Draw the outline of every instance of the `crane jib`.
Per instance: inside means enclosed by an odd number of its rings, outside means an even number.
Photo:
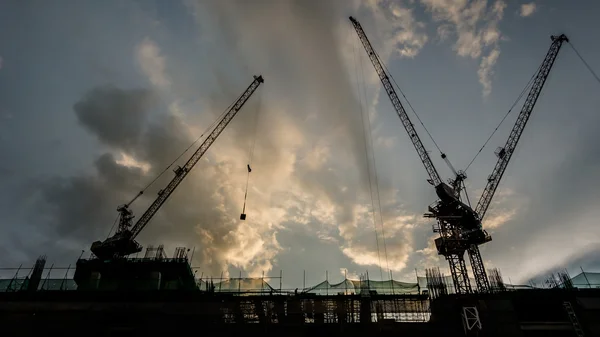
[[[504,146],[498,154],[498,160],[490,176],[478,203],[475,210],[481,220],[483,219],[491,203],[492,199],[515,149],[537,101],[539,97],[562,45],[566,40],[568,43],[568,38],[563,34],[559,36],[552,36],[552,43],[535,77],[528,95],[506,142]]]
[[[439,175],[412,123],[391,83],[390,79],[377,55],[360,24],[355,18],[349,17],[352,23],[358,36],[362,43],[374,67],[391,102],[414,146],[429,176],[431,183],[435,186],[442,184],[442,180]]]
[[[140,218],[132,229],[133,238],[135,238],[166,200],[202,157],[212,144],[225,128],[258,87],[263,81],[262,76],[258,76],[234,104],[212,131],[201,145],[185,164],[179,172],[171,181],[163,191],[148,209]]]
[[[160,190],[158,196],[133,226],[130,231],[128,228],[133,217],[131,210],[127,209],[127,205],[118,208],[122,218],[121,222],[126,224],[112,236],[104,241],[97,241],[92,244],[91,250],[99,259],[107,259],[124,256],[141,251],[141,246],[135,241],[135,237],[139,234],[169,197],[202,157],[225,128],[236,115],[250,97],[264,81],[262,76],[254,76],[254,80],[230,108],[200,146],[182,167],[178,167],[175,171],[175,176],[164,189]]]

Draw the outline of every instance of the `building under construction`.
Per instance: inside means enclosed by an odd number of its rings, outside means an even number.
[[[272,278],[200,279],[192,272],[185,249],[178,249],[174,257],[168,259],[159,248],[141,258],[122,259],[118,263],[92,259],[78,259],[74,277],[50,278],[51,270],[45,267],[45,256],[39,259],[33,268],[18,270],[12,278],[0,280],[0,323],[6,336],[58,335],[65,336],[130,336],[134,335],[163,336],[182,331],[195,331],[200,334],[212,331],[221,335],[299,336],[309,335],[350,336],[382,335],[431,336],[600,336],[600,273],[585,272],[571,279],[564,274],[549,277],[543,288],[505,285],[497,272],[491,271],[490,281],[493,291],[486,293],[457,294],[448,282],[451,278],[440,275],[438,270],[428,270],[426,277],[419,277],[415,283],[392,281],[346,280],[334,285],[326,281],[306,289],[286,290],[270,284]]]

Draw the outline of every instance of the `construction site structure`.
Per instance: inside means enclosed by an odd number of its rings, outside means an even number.
[[[6,336],[32,336],[36,335],[87,336],[161,336],[173,334],[173,329],[194,331],[199,328],[226,336],[372,336],[518,336],[600,336],[600,273],[585,272],[571,279],[560,275],[545,288],[504,284],[498,272],[490,271],[495,277],[493,291],[488,293],[455,294],[450,279],[435,269],[427,270],[425,278],[418,277],[417,282],[377,281],[362,277],[358,280],[344,280],[336,285],[325,281],[298,291],[281,289],[281,279],[274,278],[279,285],[269,284],[269,278],[207,278],[191,272],[187,248],[177,248],[174,257],[166,257],[163,247],[148,247],[143,257],[118,259],[109,269],[97,259],[80,260],[75,274],[76,284],[63,285],[71,280],[66,276],[53,280],[48,277],[53,266],[45,270],[46,257],[40,257],[33,268],[18,268],[27,277],[18,277],[19,272],[9,280],[0,279],[0,324]],[[132,279],[116,283],[99,273],[87,271],[121,272]],[[125,270],[136,268],[134,264],[150,266],[151,274]]]
[[[565,35],[552,36],[552,44],[534,79],[528,96],[504,147],[497,150],[498,161],[488,181],[475,210],[461,200],[461,192],[464,188],[465,172],[455,170],[446,155],[441,152],[441,156],[456,176],[447,183],[442,180],[412,123],[398,95],[382,61],[372,46],[361,25],[354,17],[349,18],[373,65],[382,85],[413,144],[429,176],[428,182],[434,186],[439,200],[430,206],[425,216],[437,220],[433,230],[440,235],[435,241],[437,252],[448,260],[456,293],[469,293],[473,291],[470,283],[464,255],[468,252],[478,292],[490,292],[490,285],[479,249],[479,246],[492,240],[491,236],[482,228],[482,221],[527,122],[561,47],[563,42],[568,40]]]
[[[120,215],[117,229],[114,235],[103,241],[97,241],[92,244],[91,250],[98,259],[105,260],[118,259],[128,255],[140,252],[143,248],[135,239],[188,174],[203,156],[221,133],[233,119],[246,102],[264,81],[262,76],[254,76],[254,79],[249,86],[231,106],[204,141],[183,166],[177,166],[174,170],[175,175],[165,188],[160,190],[157,197],[135,224],[133,224],[134,215],[130,207],[133,202],[145,192],[142,189],[129,203],[119,206],[117,209]]]

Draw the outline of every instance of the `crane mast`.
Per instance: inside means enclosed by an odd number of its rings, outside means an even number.
[[[158,196],[154,201],[133,226],[132,220],[134,217],[132,212],[129,207],[133,201],[144,192],[141,192],[131,201],[127,204],[119,206],[117,209],[120,214],[119,225],[115,235],[103,241],[97,241],[92,244],[91,250],[99,259],[107,259],[123,257],[138,252],[142,249],[141,245],[135,241],[135,237],[140,233],[160,208],[202,157],[255,91],[264,81],[262,76],[254,76],[254,80],[230,108],[200,146],[182,167],[178,166],[174,170],[175,175],[165,188],[158,192]]]

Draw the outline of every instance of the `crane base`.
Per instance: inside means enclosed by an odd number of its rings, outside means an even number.
[[[99,259],[103,260],[107,260],[119,258],[140,252],[142,251],[142,246],[134,240],[125,237],[121,237],[117,238],[113,237],[108,239],[104,241],[97,241],[92,243],[91,250],[94,255]]]
[[[167,290],[192,290],[197,288],[192,270],[186,258],[140,258],[108,260],[92,259],[81,259],[77,261],[74,277],[78,291],[106,290],[115,291],[119,290],[132,291]]]

